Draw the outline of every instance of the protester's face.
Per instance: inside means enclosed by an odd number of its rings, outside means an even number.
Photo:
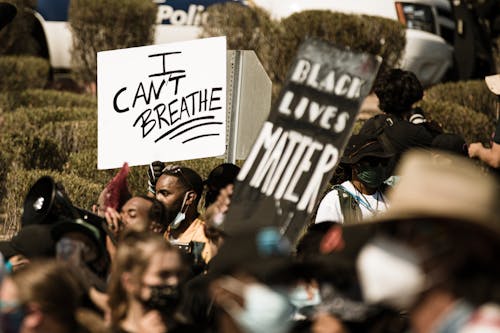
[[[133,197],[126,202],[123,206],[121,210],[121,218],[126,227],[137,228],[143,228],[149,225],[149,212],[153,203],[143,198],[139,197]]]
[[[181,209],[184,197],[187,191],[187,190],[178,177],[163,174],[158,180],[156,184],[156,198],[166,206],[169,211],[173,214],[177,214]]]
[[[149,299],[151,290],[147,286],[176,286],[179,284],[182,271],[182,264],[180,256],[177,251],[165,251],[156,253],[151,257],[149,265],[144,274],[142,280],[142,285],[146,288],[142,288],[141,293],[141,299]]]

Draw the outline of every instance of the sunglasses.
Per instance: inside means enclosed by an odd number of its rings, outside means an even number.
[[[182,170],[182,167],[177,165],[168,165],[162,170],[162,174],[167,175],[173,176],[179,178],[185,186],[189,189],[194,189],[194,187],[184,174]]]

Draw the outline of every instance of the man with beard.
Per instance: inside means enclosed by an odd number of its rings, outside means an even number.
[[[156,198],[165,205],[171,214],[170,223],[164,235],[167,240],[174,244],[195,246],[191,250],[196,257],[197,253],[201,251],[201,256],[206,263],[211,259],[210,247],[205,245],[208,241],[204,232],[204,221],[199,217],[198,206],[203,190],[203,183],[202,179],[197,172],[189,168],[181,166],[172,165],[164,168],[161,175],[158,179],[155,186]]]

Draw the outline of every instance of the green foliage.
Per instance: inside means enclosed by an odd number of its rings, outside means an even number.
[[[74,153],[70,154],[64,168],[64,173],[71,173],[90,180],[94,183],[101,184],[103,187],[118,173],[119,169],[101,170],[97,170],[97,149],[87,149]],[[130,168],[130,172],[127,179],[131,193],[136,194],[146,194],[147,186],[147,172],[148,166],[135,166]],[[176,162],[173,163],[183,165],[191,168],[198,172],[203,179],[207,178],[210,171],[217,166],[224,162],[222,159],[212,158],[199,159]]]
[[[489,120],[485,115],[463,106],[446,101],[429,100],[425,100],[419,103],[419,106],[422,107],[428,118],[437,122],[440,124],[446,133],[453,133],[462,135],[467,143],[480,141],[483,142],[487,142],[491,133],[494,129],[494,123]]]
[[[1,134],[14,133],[28,135],[37,131],[46,124],[57,122],[70,121],[80,121],[84,120],[89,121],[95,121],[96,117],[96,110],[92,108],[72,108],[66,107],[52,106],[51,107],[29,108],[23,107],[19,108],[14,112],[4,113],[2,123],[0,124]]]
[[[207,20],[202,25],[203,28],[202,37],[219,36],[223,35],[226,36],[228,49],[234,50],[243,49],[255,51],[264,67],[273,81],[273,70],[272,70],[275,60],[276,54],[275,54],[279,28],[278,23],[272,20],[267,12],[259,8],[252,8],[236,3],[227,2],[225,3],[215,4],[207,8]]]
[[[10,133],[0,138],[0,144],[3,148],[4,153],[8,156],[11,164],[13,168],[21,168],[29,170],[36,169],[44,169],[61,170],[67,158],[67,152],[63,151],[59,144],[47,135],[33,135],[27,136],[23,134]]]
[[[27,193],[31,187],[40,177],[48,175],[54,178],[55,182],[61,182],[65,189],[68,196],[74,205],[83,209],[90,210],[92,206],[96,201],[103,186],[94,183],[85,178],[81,178],[73,174],[66,174],[42,169],[34,170],[12,169],[7,176],[7,194],[5,197],[4,203],[6,218],[3,228],[3,234],[8,236],[13,234],[19,227],[23,204]]]
[[[42,137],[46,136],[51,138],[56,142],[57,142],[62,151],[68,154],[72,152],[77,152],[88,149],[97,148],[97,125],[95,120],[86,121],[85,119],[81,121],[67,121],[48,123],[41,128],[37,133]]]
[[[9,169],[10,163],[10,157],[2,150],[0,150],[0,204],[2,199],[5,196],[6,192],[6,180]]]
[[[43,52],[40,46],[32,36],[32,32],[35,25],[35,19],[30,9],[36,7],[36,0],[8,0],[7,2],[16,6],[17,10],[16,16],[10,24],[0,31],[0,55],[32,55],[41,56]]]
[[[43,88],[47,84],[50,67],[48,61],[44,59],[30,56],[2,56],[0,59],[0,73],[2,73],[2,78],[0,81],[0,91],[19,91],[29,89]]]
[[[43,169],[62,170],[70,153],[97,147],[97,129],[94,109],[84,108],[76,108],[47,107],[43,108],[20,108],[15,112],[3,113],[3,123],[0,126],[0,142],[4,152],[10,159],[10,163],[19,168],[28,169]]]
[[[0,108],[4,108],[5,111],[10,110],[14,110],[20,107],[30,107],[34,108],[49,107],[64,107],[68,108],[83,107],[92,108],[96,109],[97,105],[96,97],[92,95],[79,94],[75,93],[53,90],[33,89],[29,89],[19,92],[0,93]]]
[[[97,148],[78,151],[70,154],[66,163],[63,169],[65,173],[72,173],[78,175],[83,178],[91,180],[96,183],[101,184],[105,184],[112,178],[114,174],[114,170],[97,170]]]
[[[436,85],[426,90],[425,95],[425,100],[433,101],[431,100],[446,102],[455,103],[486,115],[492,122],[495,121],[496,115],[496,103],[497,97],[489,91],[484,80],[475,80],[473,81],[468,81],[452,82]]]
[[[208,10],[208,20],[203,26],[203,36],[213,36],[226,35],[229,49],[250,49],[255,51],[267,72],[273,82],[273,96],[276,96],[286,78],[286,74],[296,53],[298,46],[308,37],[320,38],[342,47],[349,47],[354,50],[379,55],[383,58],[383,68],[396,66],[405,45],[405,31],[403,26],[396,21],[378,17],[350,15],[328,11],[304,11],[290,16],[278,22],[270,19],[269,15],[263,9],[246,7],[232,3],[211,6]]]
[[[97,149],[87,149],[75,153],[71,153],[64,167],[64,172],[74,174],[86,179],[88,179],[94,183],[99,184],[104,188],[109,181],[119,172],[119,169],[101,170],[97,170]],[[146,194],[147,186],[147,166],[130,167],[130,172],[127,180],[131,194]]]
[[[154,30],[157,10],[157,6],[153,1],[135,0],[71,0],[69,14],[69,21],[73,34],[73,50],[72,59],[74,64],[73,69],[78,80],[84,83],[91,83],[96,82],[96,53],[100,51],[147,45],[152,44],[154,36]]]
[[[313,37],[323,39],[341,47],[347,47],[353,50],[381,56],[386,67],[394,67],[400,58],[405,45],[405,31],[403,26],[396,21],[383,18],[363,15],[351,15],[328,11],[318,11],[313,10],[296,13],[286,18],[281,21],[282,28],[280,42],[275,46],[280,48],[275,70],[279,79],[284,80],[299,45],[308,37]]]
[[[15,109],[15,106],[17,103],[19,93],[11,92],[0,92],[0,115],[5,112],[11,111],[11,110]]]

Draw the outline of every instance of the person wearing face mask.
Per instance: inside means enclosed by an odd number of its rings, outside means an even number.
[[[167,240],[174,244],[181,244],[186,245],[192,242],[202,243],[206,244],[201,247],[201,256],[205,262],[208,262],[212,256],[209,246],[206,245],[208,241],[204,232],[205,223],[200,217],[198,210],[198,204],[203,192],[203,183],[202,179],[198,173],[192,169],[186,167],[174,165],[168,165],[163,170],[155,185],[155,194],[157,199],[165,205],[167,209],[171,214],[170,223],[164,235]]]
[[[377,139],[359,134],[351,136],[340,162],[346,167],[351,168],[351,179],[339,184],[335,185],[332,190],[325,195],[321,201],[316,212],[315,223],[319,223],[329,221],[335,221],[341,223],[355,223],[384,211],[387,209],[388,205],[387,199],[383,193],[383,185],[384,181],[388,176],[386,170],[387,163],[392,154],[384,150],[383,146]]]
[[[109,300],[109,306],[111,310],[111,327],[113,332],[127,332],[131,333],[146,332],[150,333],[163,332],[173,332],[183,326],[176,318],[175,313],[180,300],[180,286],[184,276],[185,269],[178,249],[164,240],[161,236],[145,232],[128,231],[123,237],[118,246],[110,277],[108,290]]]
[[[400,167],[401,180],[388,194],[392,204],[387,212],[376,217],[368,223],[346,226],[343,234],[347,248],[345,253],[355,253],[357,272],[364,300],[371,304],[383,304],[408,314],[411,332],[418,333],[472,332],[479,327],[483,327],[482,332],[500,332],[500,313],[492,303],[500,303],[500,284],[498,280],[500,273],[497,263],[500,246],[500,221],[498,213],[498,188],[493,177],[483,173],[471,162],[457,156],[446,156],[453,163],[444,163],[437,161],[429,154],[422,152],[413,152],[403,157]]]
[[[295,309],[290,302],[286,291],[280,286],[282,273],[288,270],[291,263],[291,248],[289,242],[280,235],[277,228],[271,226],[247,230],[241,230],[228,236],[218,253],[214,258],[209,268],[208,275],[211,279],[208,290],[213,304],[211,309],[216,320],[216,332],[225,333],[284,333],[289,332],[293,325],[292,318]]]

